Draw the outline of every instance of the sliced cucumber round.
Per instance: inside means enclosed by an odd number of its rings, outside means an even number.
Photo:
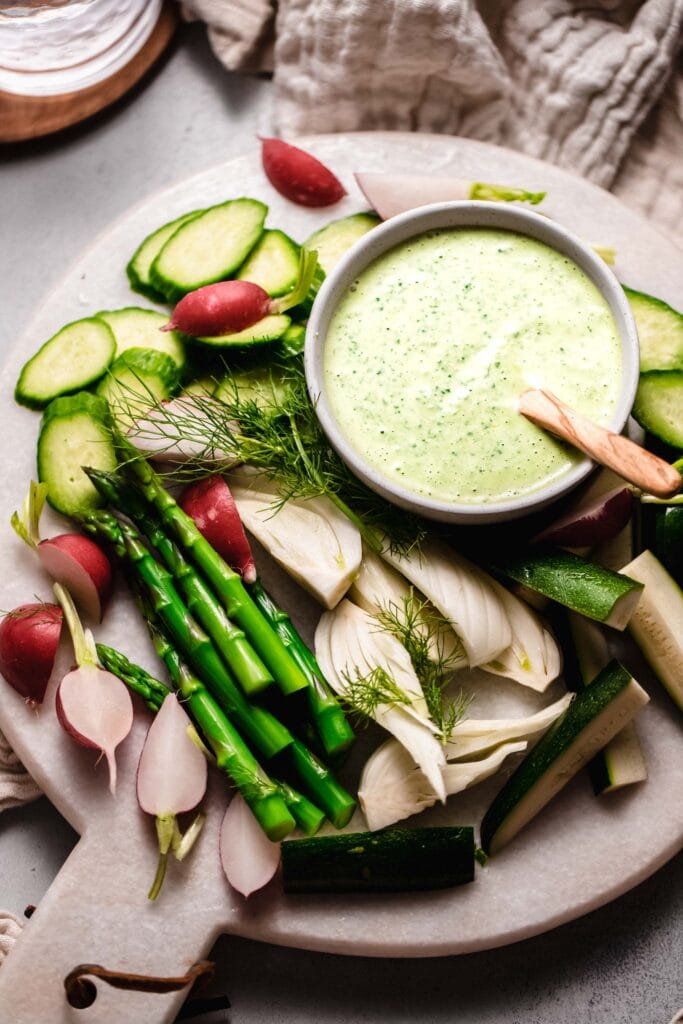
[[[235,368],[230,375],[222,379],[213,392],[214,398],[232,405],[237,398],[241,403],[252,401],[258,406],[264,408],[281,403],[288,393],[288,384],[281,369],[277,364],[243,368]]]
[[[150,274],[152,264],[163,247],[170,238],[182,225],[198,216],[204,210],[198,210],[184,214],[162,226],[145,238],[133,255],[126,268],[128,278],[133,290],[144,295],[154,301],[164,303],[166,299],[165,294],[152,285]]]
[[[369,212],[355,214],[333,221],[313,233],[305,242],[306,247],[317,251],[319,264],[325,274],[329,274],[333,268],[353,244],[373,228],[382,222],[376,214]]]
[[[115,355],[115,339],[110,327],[96,318],[88,317],[68,324],[48,340],[23,367],[15,389],[15,398],[18,403],[34,409],[42,409],[56,397],[76,392],[87,387],[99,379],[105,373]]]
[[[179,227],[159,251],[150,268],[150,278],[153,286],[170,301],[176,302],[188,292],[229,277],[242,265],[262,234],[267,208],[261,201],[248,198],[239,198],[210,208]]]
[[[159,329],[169,321],[167,316],[156,311],[137,307],[127,307],[122,309],[102,311],[96,314],[97,319],[101,320],[108,325],[113,333],[116,344],[116,357],[132,348],[151,349],[163,352],[171,357],[181,372],[186,365],[186,353],[181,333],[174,331],[163,332]]]
[[[195,338],[191,339],[205,346],[218,349],[233,348],[245,348],[264,344],[280,339],[291,323],[290,317],[283,314],[275,314],[265,317],[250,327],[237,333],[212,337]]]
[[[111,414],[118,428],[123,432],[152,406],[174,394],[179,384],[179,374],[175,362],[165,353],[154,350],[130,348],[112,364],[107,376],[99,383],[97,394],[108,402]]]
[[[633,416],[645,430],[674,448],[683,449],[683,370],[657,371],[641,373],[633,409]]]
[[[109,471],[117,467],[117,459],[111,435],[111,422],[108,405],[104,399],[86,392],[81,392],[75,395],[56,398],[45,410],[41,423],[37,451],[38,479],[48,485],[47,499],[56,510],[70,516],[82,514],[102,504],[100,496],[81,468],[87,466]]]
[[[237,279],[246,280],[258,284],[273,297],[281,296],[291,291],[296,285],[299,274],[299,245],[281,230],[266,230],[236,275]]]
[[[640,364],[641,372],[656,370],[683,369],[683,315],[661,300],[647,294],[623,287],[635,319],[640,343]]]
[[[277,350],[278,354],[285,358],[289,358],[297,356],[303,352],[305,344],[306,328],[304,324],[296,323],[291,323],[287,329],[278,340]]]
[[[525,758],[497,795],[486,813],[481,826],[481,844],[486,853],[494,854],[510,841],[566,784],[584,766],[618,733],[650,699],[625,668],[613,660],[589,686],[577,695],[570,706]]]

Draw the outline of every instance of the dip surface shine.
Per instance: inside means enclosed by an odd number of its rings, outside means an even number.
[[[573,261],[538,241],[510,231],[482,228],[455,228],[427,232],[399,244],[367,266],[335,309],[326,337],[324,355],[325,387],[331,410],[346,438],[377,472],[412,493],[439,501],[472,504],[504,502],[537,491],[565,474],[583,457],[523,418],[517,411],[519,395],[528,387],[544,387],[596,422],[607,425],[618,403],[622,371],[621,341],[611,311],[593,283]]]

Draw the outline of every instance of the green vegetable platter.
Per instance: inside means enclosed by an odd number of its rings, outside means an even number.
[[[333,864],[333,886],[308,873],[305,847],[285,857],[285,876],[245,901],[226,881],[217,852],[226,798],[225,779],[210,769],[203,829],[185,865],[169,865],[163,893],[155,904],[145,899],[158,856],[156,837],[136,805],[136,768],[151,715],[136,703],[133,730],[118,751],[117,797],[109,796],[103,764],[94,769],[95,751],[76,746],[56,724],[54,680],[38,712],[28,712],[21,697],[0,680],[0,727],[50,799],[80,834],[80,840],[0,974],[0,1000],[14,989],[30,961],[34,992],[24,995],[25,1020],[68,1021],[59,981],[76,962],[125,963],[140,974],[173,975],[206,953],[221,931],[308,949],[372,956],[431,956],[492,948],[538,934],[600,906],[636,885],[674,855],[683,841],[683,749],[671,699],[651,679],[639,679],[652,698],[636,720],[648,776],[606,809],[582,772],[499,853],[500,836],[535,815],[528,805],[545,801],[527,770],[516,782],[510,767],[426,810],[415,822],[420,826],[449,826],[464,864],[447,863],[440,845],[438,879],[467,880],[480,825],[506,779],[505,797],[488,819],[482,844],[493,855],[471,883],[422,893],[414,868],[432,841],[394,836],[409,891],[355,891],[339,864],[349,857],[359,878],[380,877],[379,889],[392,890],[390,857],[373,843],[340,847],[339,857],[310,838],[311,864]],[[228,202],[246,196],[254,200],[240,211],[249,240],[217,256],[219,277],[252,259],[250,273],[270,275],[271,294],[288,294],[297,277],[296,245],[313,235],[328,260],[348,243],[319,235],[328,222],[366,212],[369,205],[354,183],[353,172],[430,173],[545,190],[543,209],[589,242],[616,249],[617,275],[633,289],[674,303],[683,291],[680,257],[673,245],[613,197],[555,167],[482,143],[434,136],[373,133],[360,136],[319,136],[300,143],[335,171],[348,194],[330,210],[299,207],[280,196],[263,177],[258,149],[151,197],[101,235],[42,304],[2,370],[2,423],[11,442],[3,453],[6,485],[0,496],[2,607],[7,610],[35,596],[52,602],[51,582],[8,526],[35,473],[40,410],[59,395],[44,423],[39,458],[65,513],[94,503],[95,487],[89,483],[74,497],[59,458],[60,437],[74,418],[88,419],[94,435],[81,432],[83,455],[106,475],[112,468],[100,429],[105,398],[121,430],[131,412],[122,399],[141,378],[156,401],[177,395],[178,379],[211,379],[214,344],[187,345],[177,334],[154,332],[153,353],[140,358],[136,338],[146,338],[159,318],[135,312],[139,308],[168,316],[163,291],[177,299],[180,276],[194,287],[206,281],[172,245],[154,269],[157,253],[179,234],[157,230],[177,220],[176,230],[195,238],[204,219],[220,238]],[[322,607],[307,591],[324,584],[303,574],[297,583],[255,543],[258,583],[249,593],[262,612],[273,599],[311,646],[318,627],[321,665],[341,623],[318,622]],[[613,668],[598,694],[582,697],[554,745],[546,738],[534,763],[544,767],[574,756],[584,724],[601,716],[591,735],[644,702],[626,670]],[[567,692],[560,679],[541,692],[519,686],[494,669],[468,669],[467,688],[474,698],[452,736],[469,720],[538,716]],[[121,577],[95,640],[123,653],[157,679],[166,677],[136,605]],[[337,773],[340,790],[321,795],[326,816],[351,834],[368,829],[361,809],[349,819],[341,792],[356,794],[361,769],[380,742],[378,730],[363,731]],[[97,344],[93,359],[55,380],[52,348],[24,373],[14,402],[15,388],[28,358],[69,324],[86,319]],[[275,316],[263,335],[228,339],[223,348],[263,345],[300,346],[306,302]],[[169,1020],[182,995],[130,994],[130,1020]],[[235,476],[237,501],[248,531],[268,547],[268,526],[248,519],[254,479]],[[272,729],[258,756],[275,777],[287,736],[259,712]],[[128,525],[115,543],[127,554],[126,572],[150,568]],[[263,673],[249,676],[255,688],[268,685],[274,655],[268,644],[257,651]],[[111,1020],[115,996],[102,987],[90,1020]],[[51,507],[40,524],[45,535],[66,532],[66,520]],[[300,678],[294,674],[277,700],[292,709]],[[166,584],[156,576],[154,613],[172,619],[160,597]],[[63,640],[55,676],[67,670],[74,658]],[[609,621],[611,586],[606,580],[607,608],[593,606],[592,618]],[[146,499],[163,503],[153,483],[137,480]],[[348,225],[349,242],[373,223],[362,218]],[[248,388],[259,389],[259,372],[243,368]],[[373,710],[383,701],[382,680],[376,677]],[[165,507],[164,529],[172,533],[177,517]],[[240,630],[252,628],[239,596]],[[106,536],[106,519],[99,513],[92,531]],[[210,586],[221,589],[208,564],[201,565]],[[67,335],[67,344],[78,349],[81,328]],[[178,552],[161,539],[170,560],[178,568]],[[218,753],[226,754],[221,730],[213,734]],[[203,602],[186,576],[188,600]],[[303,746],[291,755],[305,774]],[[410,580],[426,592],[416,565]],[[536,602],[547,600],[536,574]],[[68,396],[89,387],[85,403]],[[515,586],[530,573],[515,569]],[[329,821],[320,835],[336,834]]]

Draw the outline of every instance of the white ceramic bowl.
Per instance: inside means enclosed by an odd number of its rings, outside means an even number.
[[[635,323],[622,288],[609,267],[581,240],[555,222],[525,208],[509,204],[465,201],[429,205],[397,216],[375,228],[355,244],[337,265],[322,286],[313,306],[306,333],[305,365],[308,388],[322,426],[332,446],[355,474],[368,486],[393,503],[428,518],[455,523],[483,524],[512,519],[536,511],[557,500],[584,479],[595,465],[586,457],[549,486],[511,500],[476,505],[432,500],[402,487],[378,472],[348,440],[339,421],[332,413],[327,398],[323,368],[326,337],[332,315],[351,284],[372,261],[401,242],[430,230],[454,227],[481,227],[510,230],[542,242],[573,260],[595,285],[608,304],[616,323],[622,346],[623,370],[618,403],[608,426],[618,433],[624,428],[632,406],[638,381],[639,349]]]

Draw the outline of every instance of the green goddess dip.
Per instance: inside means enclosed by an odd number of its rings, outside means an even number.
[[[529,387],[545,387],[598,423],[607,424],[618,402],[622,370],[621,344],[609,306],[583,271],[571,260],[538,241],[510,231],[481,228],[456,228],[428,232],[399,244],[369,265],[344,295],[331,319],[324,350],[324,382],[332,413],[349,442],[378,473],[412,493],[440,501],[469,504],[501,502],[535,492],[565,474],[583,457],[523,418],[517,411],[518,396]]]

